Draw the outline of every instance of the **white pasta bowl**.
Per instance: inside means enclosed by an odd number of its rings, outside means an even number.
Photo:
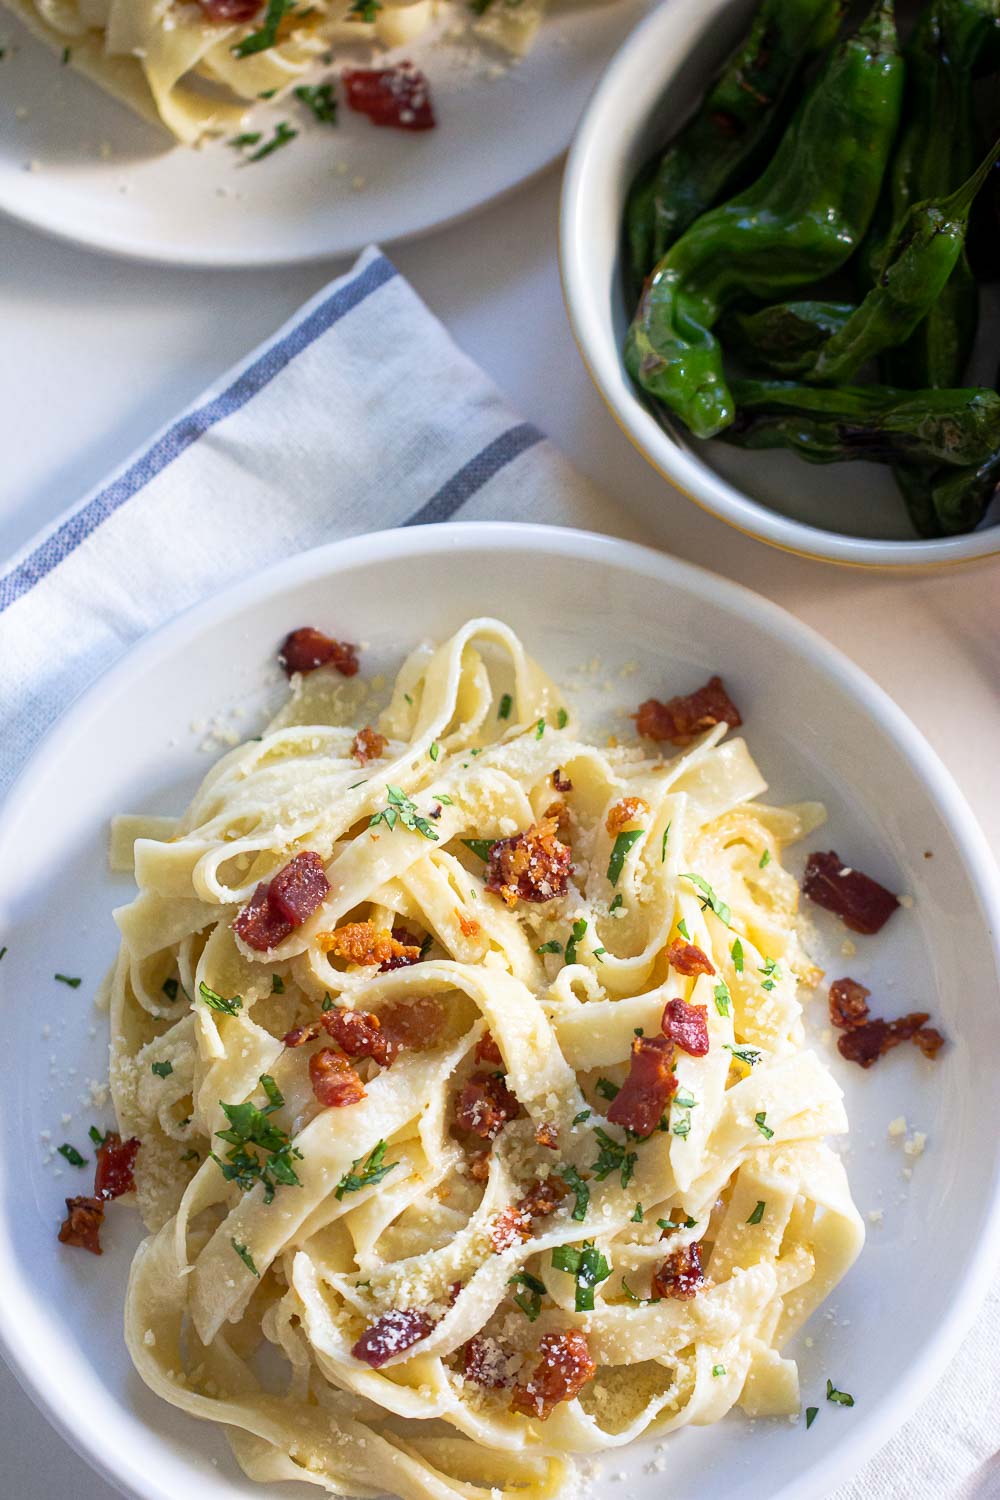
[[[279,691],[274,648],[290,629],[311,622],[362,642],[364,671],[391,670],[421,637],[443,638],[471,616],[505,617],[604,734],[647,695],[686,691],[719,670],[745,716],[745,735],[777,802],[820,797],[830,822],[809,847],[830,848],[909,898],[878,937],[858,940],[848,959],[837,922],[816,912],[813,951],[833,978],[848,972],[871,988],[882,1015],[926,1008],[949,1042],[934,1064],[900,1048],[867,1074],[843,1062],[830,1042],[822,993],[809,1005],[811,1037],[845,1089],[853,1133],[845,1159],[858,1207],[874,1219],[861,1259],[789,1351],[799,1360],[804,1404],[820,1407],[817,1421],[747,1421],[738,1414],[669,1439],[666,1461],[646,1442],[613,1454],[608,1468],[640,1500],[655,1500],[667,1466],[672,1492],[713,1500],[817,1500],[890,1435],[940,1373],[978,1309],[1000,1245],[1000,1104],[994,1071],[1000,1040],[997,874],[982,836],[947,771],[892,702],[843,657],[779,609],[735,585],[641,547],[568,530],[503,525],[443,525],[361,537],[294,558],[217,595],[141,643],[65,715],[20,778],[0,818],[1,1051],[5,1061],[0,1168],[0,1350],[56,1428],[110,1481],[138,1500],[221,1500],[263,1493],[239,1472],[219,1431],[187,1417],[153,1397],[132,1372],[121,1333],[124,1283],[141,1228],[124,1205],[111,1211],[101,1261],[56,1243],[63,1197],[81,1191],[80,1176],[47,1149],[67,1140],[87,1148],[87,1126],[112,1123],[90,1088],[106,1076],[106,1034],[90,1000],[118,944],[110,909],[128,898],[130,881],[107,873],[107,821],[116,810],[179,811],[214,758],[205,725],[255,734]],[[900,1114],[928,1139],[922,1157],[907,1156],[885,1127]],[[851,1411],[824,1400],[826,1378],[856,1397]],[[53,981],[55,972],[83,978],[77,990]],[[301,1486],[278,1484],[268,1494],[302,1496]]]
[[[1000,524],[985,524],[970,535],[918,541],[887,466],[865,463],[810,465],[791,453],[747,452],[718,441],[698,442],[678,423],[658,419],[625,370],[622,351],[628,321],[622,271],[622,223],[627,191],[637,171],[683,122],[727,54],[746,30],[755,0],[666,0],[635,30],[608,66],[582,117],[565,169],[559,231],[559,252],[565,303],[576,342],[600,395],[627,436],[663,478],[703,508],[744,533],[790,552],[844,564],[893,568],[953,564],[1000,554]],[[996,339],[987,328],[982,341],[983,367],[974,374],[986,384],[993,384]]]

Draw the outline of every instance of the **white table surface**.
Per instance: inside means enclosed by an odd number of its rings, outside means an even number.
[[[995,848],[1000,847],[1000,563],[990,562],[941,573],[901,577],[840,569],[791,557],[744,537],[703,513],[656,475],[620,433],[593,390],[573,344],[562,307],[555,252],[559,173],[551,172],[515,196],[464,223],[389,253],[468,354],[485,368],[525,416],[540,425],[590,478],[639,518],[646,541],[751,586],[814,627],[866,669],[913,719],[950,766]],[[0,475],[0,558],[21,546],[281,322],[341,268],[335,264],[254,272],[182,272],[104,260],[0,221]],[[113,1491],[62,1443],[0,1365],[0,1489],[6,1500],[111,1500]]]

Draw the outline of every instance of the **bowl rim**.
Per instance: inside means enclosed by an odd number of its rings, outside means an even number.
[[[610,305],[586,272],[586,225],[600,220],[593,201],[593,162],[598,159],[597,144],[625,127],[633,135],[648,121],[649,59],[665,51],[678,8],[698,9],[699,0],[663,0],[628,36],[606,67],[583,112],[566,160],[559,206],[558,261],[564,304],[576,346],[600,397],[627,438],[661,477],[700,507],[743,534],[797,556],[855,567],[920,571],[1000,556],[1000,524],[962,536],[908,541],[856,537],[793,519],[750,497],[672,439],[639,398],[626,372],[610,323]],[[643,102],[637,115],[635,100]]]
[[[787,610],[745,586],[647,546],[580,529],[515,522],[448,522],[358,535],[300,553],[235,581],[146,635],[89,686],[56,719],[22,769],[0,807],[0,849],[24,799],[35,796],[53,774],[67,736],[82,736],[128,683],[152,663],[191,646],[214,625],[291,588],[377,561],[510,550],[625,569],[665,586],[691,585],[757,629],[790,647],[814,670],[832,680],[877,723],[945,820],[972,887],[984,910],[1000,913],[1000,874],[985,836],[954,778],[924,736],[884,690],[847,656]],[[834,1484],[845,1481],[893,1435],[940,1377],[986,1298],[1000,1253],[1000,1159],[998,1155],[982,1234],[947,1312],[921,1352],[878,1408],[864,1415],[831,1459],[790,1480],[768,1500],[823,1500]],[[47,1360],[45,1345],[32,1339],[30,1311],[23,1327],[19,1298],[0,1299],[0,1352],[24,1391],[69,1445],[116,1489],[135,1500],[174,1500],[175,1490],[148,1469],[139,1450],[109,1453],[86,1418],[60,1396],[60,1371]],[[0,1217],[0,1277],[7,1288],[24,1286],[19,1262]],[[1000,981],[1000,924],[984,933]]]

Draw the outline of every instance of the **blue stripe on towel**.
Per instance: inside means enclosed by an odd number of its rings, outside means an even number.
[[[401,525],[408,526],[427,524],[448,519],[474,494],[513,460],[543,440],[544,434],[530,423],[520,423],[503,433],[475,456],[454,475],[419,509]]]
[[[96,529],[212,427],[245,405],[330,327],[399,273],[384,256],[373,260],[357,278],[337,290],[281,340],[270,347],[226,389],[202,407],[182,416],[133,464],[53,532],[11,572],[0,580],[0,613],[7,609],[72,553]]]

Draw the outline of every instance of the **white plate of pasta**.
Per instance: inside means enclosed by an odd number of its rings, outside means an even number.
[[[314,6],[281,0],[1,0],[0,22],[0,210],[38,228],[107,252],[167,263],[206,266],[268,265],[353,253],[367,244],[408,238],[465,214],[542,170],[565,150],[584,103],[608,59],[647,7],[647,0],[557,0],[546,14],[546,0],[319,0]]]
[[[778,609],[734,586],[644,549],[573,531],[487,525],[432,527],[356,539],[294,559],[190,612],[138,648],[63,719],[11,795],[0,829],[1,1042],[11,1075],[3,1094],[0,1345],[26,1387],[91,1463],[140,1500],[325,1492],[422,1500],[561,1496],[593,1481],[652,1497],[663,1483],[716,1500],[805,1500],[822,1495],[892,1431],[943,1367],[984,1292],[998,1240],[996,875],[976,825],[946,773],[906,719],[862,674]]]

